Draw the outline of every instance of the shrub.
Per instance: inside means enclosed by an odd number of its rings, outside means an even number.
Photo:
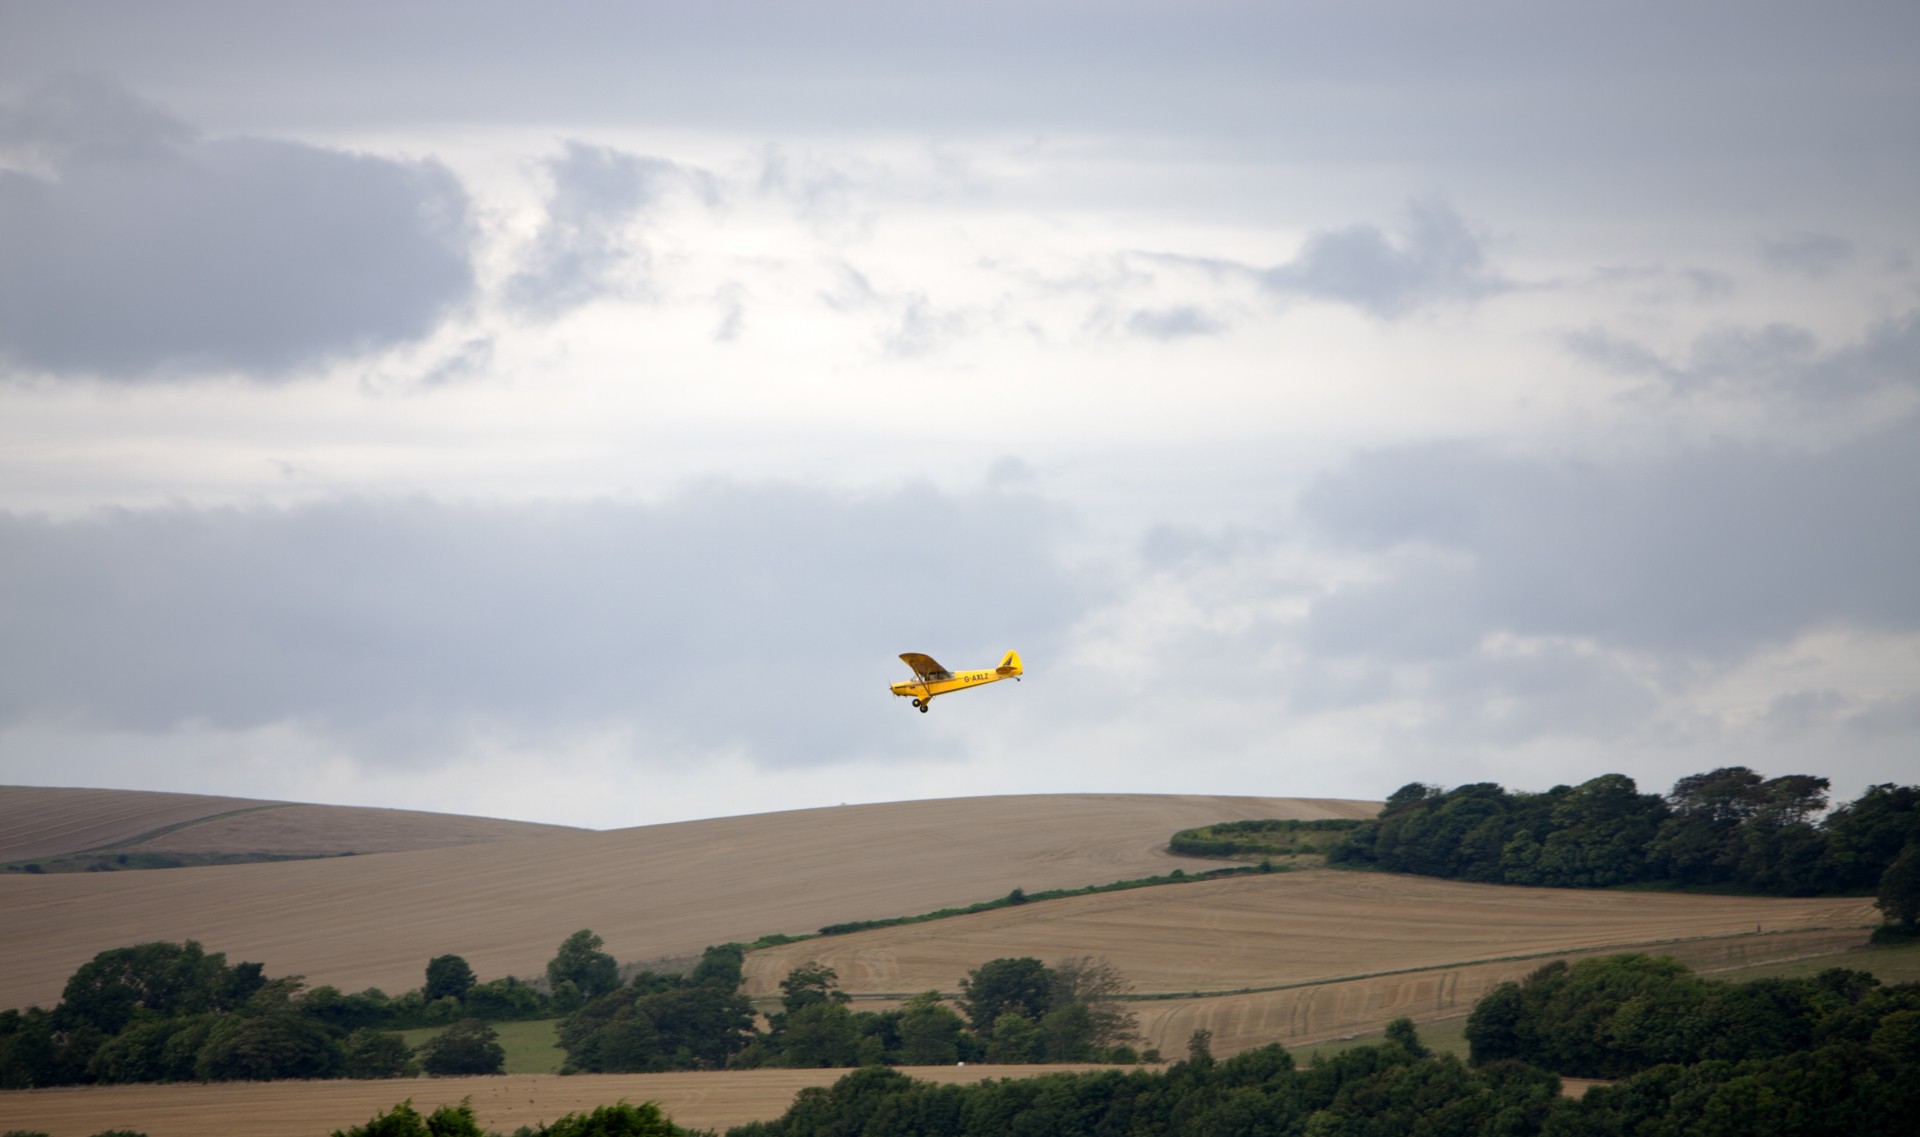
[[[419,1050],[420,1065],[430,1076],[484,1075],[502,1073],[506,1055],[494,1028],[479,1020],[469,1019],[457,1023],[422,1045]]]

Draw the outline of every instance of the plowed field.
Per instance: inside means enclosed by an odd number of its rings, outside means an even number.
[[[0,862],[24,861],[117,844],[163,828],[236,810],[282,804],[219,796],[84,789],[0,786]]]

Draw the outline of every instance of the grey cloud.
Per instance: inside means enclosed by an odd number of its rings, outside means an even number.
[[[274,379],[319,360],[419,340],[467,301],[472,287],[466,195],[449,172],[434,162],[401,162],[286,142],[252,138],[204,139],[145,103],[105,85],[69,82],[32,93],[7,110],[6,140],[51,162],[50,174],[0,170],[0,175],[0,352],[19,368],[131,380],[235,369],[254,379]]]
[[[524,311],[550,318],[577,307],[617,287],[622,270],[647,267],[647,249],[627,231],[634,220],[660,200],[668,184],[681,175],[674,163],[569,140],[562,155],[545,163],[552,185],[546,216],[521,269],[505,284],[506,302]]]
[[[903,649],[982,659],[1013,645],[1042,659],[1097,591],[1059,568],[1054,546],[1067,518],[1033,497],[990,491],[958,496],[916,487],[881,496],[845,497],[791,487],[712,484],[655,505],[606,502],[464,507],[417,500],[339,500],[287,510],[171,509],[108,512],[73,522],[0,513],[0,725],[42,719],[145,732],[193,722],[230,730],[294,720],[381,752],[482,725],[518,733],[628,723],[705,748],[735,747],[763,762],[801,764],[832,760],[916,726],[885,692]]]
[[[1505,457],[1466,446],[1409,446],[1372,453],[1318,482],[1302,500],[1306,518],[1338,546],[1397,553],[1396,568],[1387,579],[1338,590],[1316,605],[1309,623],[1309,641],[1318,652],[1424,659],[1463,655],[1485,633],[1588,638],[1606,647],[1651,651],[1676,659],[1725,660],[1828,624],[1900,632],[1920,628],[1920,530],[1910,524],[1913,502],[1920,499],[1920,424],[1909,418],[1841,448],[1804,454],[1722,445],[1639,465],[1614,466]]]
[[[1815,278],[1827,276],[1851,259],[1855,251],[1852,243],[1838,236],[1822,233],[1799,233],[1762,242],[1762,252],[1766,261],[1776,268]]]
[[[1870,326],[1858,341],[1822,353],[1818,339],[1805,329],[1785,323],[1716,329],[1696,338],[1684,359],[1671,359],[1638,342],[1596,327],[1565,334],[1562,341],[1573,354],[1611,371],[1655,378],[1677,395],[1732,388],[1814,402],[1857,398],[1900,386],[1920,386],[1920,310]]]
[[[1165,308],[1136,310],[1127,318],[1125,327],[1130,334],[1164,341],[1216,335],[1226,329],[1225,323],[1212,317],[1195,307],[1183,305]]]
[[[1294,261],[1266,269],[1259,279],[1270,291],[1350,304],[1381,318],[1392,319],[1434,302],[1475,300],[1511,288],[1487,268],[1484,243],[1450,207],[1436,202],[1411,202],[1405,227],[1396,240],[1377,226],[1364,224],[1313,234]]]

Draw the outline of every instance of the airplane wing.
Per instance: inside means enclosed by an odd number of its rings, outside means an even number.
[[[944,679],[952,678],[952,674],[930,657],[923,653],[902,653],[900,658],[912,668],[918,678],[925,680]]]

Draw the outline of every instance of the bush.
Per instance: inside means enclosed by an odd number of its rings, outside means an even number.
[[[457,1023],[419,1047],[419,1062],[425,1072],[433,1076],[453,1076],[497,1074],[503,1072],[505,1054],[494,1028],[479,1020],[469,1019]]]
[[[623,1102],[614,1105],[599,1107],[587,1114],[569,1114],[551,1124],[535,1128],[521,1127],[513,1137],[683,1137],[687,1131],[673,1124],[652,1101],[636,1106]]]
[[[471,1105],[471,1098],[466,1098],[457,1106],[441,1106],[425,1119],[413,1108],[410,1099],[395,1106],[392,1111],[378,1114],[365,1125],[332,1132],[331,1137],[488,1137],[479,1126]]]
[[[343,1073],[347,1078],[364,1079],[380,1079],[411,1076],[418,1072],[411,1049],[399,1034],[363,1028],[350,1034],[343,1046],[344,1064]]]

